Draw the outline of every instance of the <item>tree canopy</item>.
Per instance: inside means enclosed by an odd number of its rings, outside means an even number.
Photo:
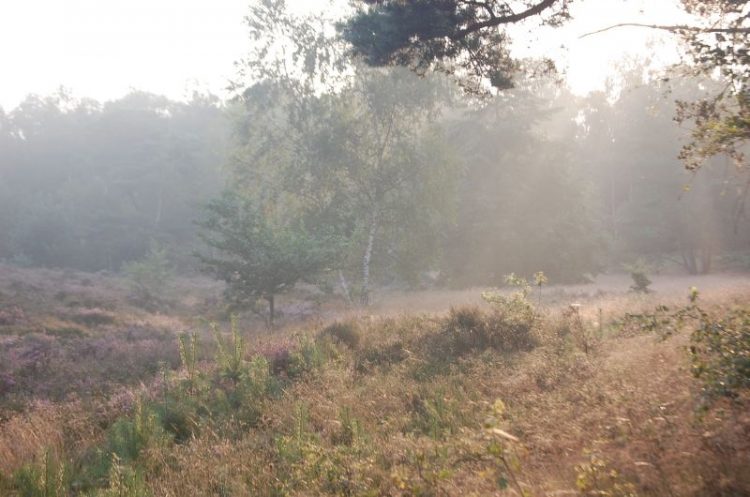
[[[487,91],[489,85],[499,90],[511,88],[514,74],[519,72],[519,63],[512,58],[508,50],[510,39],[505,26],[537,20],[538,25],[559,25],[570,17],[568,0],[538,0],[531,2],[510,2],[499,0],[358,0],[359,8],[353,16],[339,26],[342,36],[350,45],[352,53],[373,66],[400,65],[409,67],[421,73],[431,70],[443,71],[456,76],[463,86],[471,91]],[[603,29],[634,27],[665,30],[681,38],[690,58],[690,71],[720,79],[725,86],[710,97],[682,102],[675,118],[680,122],[693,123],[692,140],[683,147],[680,157],[687,168],[696,169],[709,157],[719,154],[727,154],[734,159],[739,169],[745,169],[742,148],[750,137],[750,121],[748,80],[750,71],[748,0],[681,0],[682,7],[694,17],[694,23],[658,25],[623,22]]]
[[[174,102],[162,96],[141,92],[134,92],[114,101],[102,103],[89,99],[77,99],[63,91],[46,97],[31,95],[7,114],[0,113],[0,232],[0,259],[44,266],[71,267],[91,271],[120,269],[123,263],[143,257],[154,239],[169,247],[183,267],[190,253],[183,248],[196,240],[192,222],[199,212],[199,206],[222,188],[219,169],[224,157],[228,122],[218,99],[209,95],[195,95],[190,102]]]
[[[340,25],[343,38],[351,44],[354,55],[362,57],[367,64],[375,66],[400,65],[407,66],[421,73],[433,69],[461,76],[463,85],[471,91],[482,91],[481,80],[486,78],[493,87],[503,89],[511,87],[518,64],[511,57],[508,49],[510,38],[500,27],[512,24],[534,20],[543,25],[558,25],[569,17],[568,7],[571,0],[540,0],[521,4],[495,0],[478,1],[470,0],[417,0],[404,2],[399,0],[359,0],[366,7],[357,11],[353,17]]]

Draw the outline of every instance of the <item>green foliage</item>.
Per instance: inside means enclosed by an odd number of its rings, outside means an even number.
[[[165,408],[158,409],[157,412],[158,421],[163,429],[167,434],[171,435],[175,443],[184,443],[190,440],[199,434],[199,427],[196,402],[188,398],[177,398],[167,404]]]
[[[234,306],[247,308],[253,306],[258,299],[268,300],[271,325],[274,318],[274,296],[292,288],[299,280],[310,277],[326,268],[337,250],[334,238],[319,225],[312,231],[306,228],[302,219],[286,216],[279,212],[274,216],[271,206],[261,206],[257,200],[232,191],[225,191],[222,196],[211,201],[207,206],[205,218],[199,223],[203,230],[201,235],[210,250],[197,254],[207,272],[227,283],[226,296]]]
[[[286,371],[290,378],[296,378],[320,369],[326,361],[326,353],[322,343],[314,340],[308,336],[304,335],[299,338],[298,347],[291,353],[289,363]]]
[[[354,276],[351,287],[364,305],[369,301],[372,282],[394,280],[415,286],[422,271],[433,270],[439,259],[441,229],[448,225],[455,197],[454,190],[459,170],[454,152],[447,144],[444,130],[435,117],[451,98],[442,80],[418,78],[405,69],[380,71],[353,64],[324,16],[297,16],[290,13],[282,2],[262,2],[254,6],[248,19],[256,46],[242,69],[253,75],[241,95],[244,114],[238,121],[237,153],[231,172],[237,184],[257,196],[278,198],[300,210],[310,225],[329,226],[342,243],[334,267]]]
[[[246,371],[245,350],[244,339],[239,328],[238,320],[236,316],[232,316],[230,323],[230,340],[228,343],[222,335],[217,324],[212,323],[211,328],[215,341],[217,349],[216,356],[216,363],[218,366],[220,376],[231,381],[236,385]]]
[[[181,364],[183,369],[187,372],[187,386],[190,393],[194,392],[198,388],[197,353],[197,341],[195,333],[190,333],[189,342],[185,333],[178,336],[178,346]]]
[[[470,92],[486,92],[485,79],[496,89],[506,89],[512,86],[513,75],[518,69],[518,64],[510,55],[508,34],[497,26],[517,22],[541,12],[545,13],[549,23],[558,23],[567,18],[567,2],[539,2],[540,8],[528,8],[529,14],[512,15],[507,5],[492,2],[479,4],[457,0],[423,0],[411,2],[393,0],[377,1],[361,0],[361,3],[370,4],[369,8],[356,10],[352,17],[340,26],[343,37],[352,47],[355,54],[363,58],[367,64],[375,66],[398,65],[408,66],[421,73],[431,69],[461,76],[460,81]]]
[[[693,307],[683,308],[674,310],[668,306],[664,305],[657,305],[654,310],[640,313],[626,313],[623,318],[617,323],[623,334],[648,333],[655,333],[662,339],[667,338],[682,328],[686,320],[694,317]]]
[[[708,400],[716,396],[736,397],[750,388],[750,312],[746,309],[731,309],[720,319],[715,319],[702,312],[699,325],[692,335],[690,348],[693,375],[702,382],[704,397]]]
[[[533,324],[535,313],[533,306],[528,299],[531,288],[526,279],[511,273],[504,278],[507,285],[519,289],[507,296],[495,291],[482,292],[481,296],[483,300],[492,305],[496,312],[504,321],[519,326],[519,330],[525,327],[530,331],[531,325]]]
[[[69,483],[69,478],[68,471],[65,465],[56,460],[51,454],[49,450],[45,450],[42,455],[38,463],[28,465],[18,470],[14,475],[13,482],[13,486],[18,493],[18,497],[66,497],[70,495],[68,491]]]
[[[173,275],[167,249],[152,241],[149,251],[142,260],[124,264],[122,269],[129,280],[135,297],[138,302],[149,304],[166,301],[166,293]]]
[[[142,451],[151,445],[157,445],[163,442],[163,432],[160,426],[155,412],[141,400],[137,400],[131,419],[121,417],[110,428],[107,435],[106,454],[113,454],[121,461],[129,463],[137,460]]]

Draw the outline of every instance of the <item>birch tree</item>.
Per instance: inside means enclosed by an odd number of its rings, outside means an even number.
[[[320,18],[294,18],[277,3],[264,2],[255,7],[251,19],[256,47],[244,64],[254,75],[254,83],[241,91],[242,114],[238,120],[237,152],[232,168],[238,183],[246,190],[265,195],[280,195],[302,207],[309,223],[330,225],[344,242],[340,247],[338,268],[345,294],[351,293],[344,274],[355,275],[358,301],[365,305],[369,303],[375,267],[403,267],[407,252],[423,254],[426,265],[438,243],[404,244],[404,234],[423,241],[435,235],[435,224],[451,203],[445,195],[451,181],[452,160],[433,122],[447,97],[446,87],[433,80],[423,80],[403,69],[377,70],[349,64],[331,28],[329,37]]]

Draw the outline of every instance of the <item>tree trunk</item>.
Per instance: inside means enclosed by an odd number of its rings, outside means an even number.
[[[370,302],[370,268],[374,243],[379,219],[379,214],[377,209],[375,209],[372,214],[365,253],[363,259],[362,276],[362,283],[361,304],[366,307]]]
[[[350,306],[353,304],[350,291],[345,277],[342,270],[338,269],[339,282],[347,302]]]
[[[685,268],[689,274],[694,275],[698,273],[697,267],[697,263],[694,250],[691,248],[683,248],[681,251],[681,255],[683,260],[683,264]]]
[[[274,327],[275,309],[275,296],[272,294],[266,298],[268,302],[269,306],[269,327],[272,328]]]
[[[701,274],[707,274],[711,271],[713,258],[713,252],[711,248],[704,248],[701,252]]]

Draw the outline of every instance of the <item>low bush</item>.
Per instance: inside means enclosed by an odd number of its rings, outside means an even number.
[[[525,312],[520,313],[513,309],[498,307],[489,312],[484,312],[476,307],[452,309],[443,323],[442,335],[448,339],[444,342],[450,350],[438,352],[447,352],[452,356],[461,356],[472,351],[479,351],[491,348],[496,350],[508,352],[532,349],[537,343],[537,339],[533,336],[534,324],[534,316]]]
[[[625,266],[631,277],[633,284],[630,288],[632,292],[646,294],[651,292],[650,286],[652,282],[648,277],[648,274],[650,269],[646,262],[639,258],[635,263]]]
[[[355,371],[359,373],[367,373],[378,367],[389,367],[405,360],[408,356],[403,342],[399,340],[382,346],[374,346],[363,348],[356,354],[354,362]]]
[[[323,329],[320,334],[321,337],[330,337],[335,341],[343,344],[353,350],[358,348],[360,341],[360,333],[357,324],[351,320],[347,322],[336,322]]]

